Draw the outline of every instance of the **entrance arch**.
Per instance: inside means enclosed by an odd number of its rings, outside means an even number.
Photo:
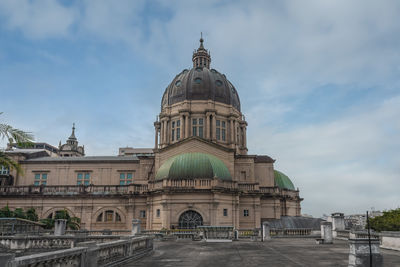
[[[199,226],[203,225],[203,219],[201,215],[197,212],[193,210],[188,210],[181,214],[179,218],[179,228],[184,229],[193,229]]]

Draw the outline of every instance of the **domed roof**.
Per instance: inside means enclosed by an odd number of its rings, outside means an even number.
[[[210,68],[211,57],[209,51],[204,48],[203,44],[204,40],[201,36],[200,43],[200,47],[194,51],[192,59],[193,63],[193,68],[189,70],[187,68],[178,74],[164,92],[161,104],[161,109],[168,105],[170,105],[181,102],[185,100],[210,100],[230,105],[240,111],[240,102],[238,94],[235,88],[229,80],[227,80],[225,75],[220,73],[216,70]]]
[[[295,189],[294,185],[288,176],[281,172],[276,170],[274,170],[274,174],[275,186],[277,186],[282,189],[296,190]]]
[[[203,153],[185,153],[169,158],[159,169],[155,177],[156,180],[169,179],[184,179],[207,178],[213,178],[215,177],[224,180],[232,180],[231,176],[227,167],[221,160],[214,156],[209,154]]]
[[[225,76],[214,69],[209,69],[206,67],[196,67],[189,70],[185,69],[175,77],[171,84],[167,87],[163,95],[162,102],[162,110],[165,106],[188,100],[211,100],[226,104],[231,105],[239,111],[240,111],[240,103],[239,96],[235,88],[229,80]]]

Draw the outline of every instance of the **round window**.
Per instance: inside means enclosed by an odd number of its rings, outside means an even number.
[[[202,81],[202,79],[200,78],[195,78],[194,81],[196,84],[200,84]]]
[[[196,71],[201,72],[202,71],[202,67],[198,67],[197,66]]]
[[[177,82],[176,80],[175,86],[179,87],[181,85],[181,81],[179,79]]]
[[[215,82],[217,86],[222,86],[223,82],[222,84],[222,81],[218,80]]]

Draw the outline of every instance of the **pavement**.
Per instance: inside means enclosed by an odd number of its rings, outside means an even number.
[[[245,267],[250,266],[283,266],[287,267],[296,266],[348,266],[348,258],[349,248],[348,241],[338,240],[334,240],[334,244],[329,244],[317,245],[314,239],[276,238],[266,242],[239,241],[227,243],[209,243],[198,241],[185,240],[171,241],[155,241],[153,254],[125,266],[141,266],[152,267],[161,266],[166,267],[171,266],[175,267],[184,266],[228,267],[233,266]],[[400,251],[395,251],[381,249],[384,261],[384,266],[393,267],[400,266]]]

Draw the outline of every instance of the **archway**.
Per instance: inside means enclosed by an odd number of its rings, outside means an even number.
[[[197,212],[192,210],[188,210],[180,215],[179,220],[179,228],[184,229],[193,229],[197,227],[203,225],[203,219],[201,215]]]

